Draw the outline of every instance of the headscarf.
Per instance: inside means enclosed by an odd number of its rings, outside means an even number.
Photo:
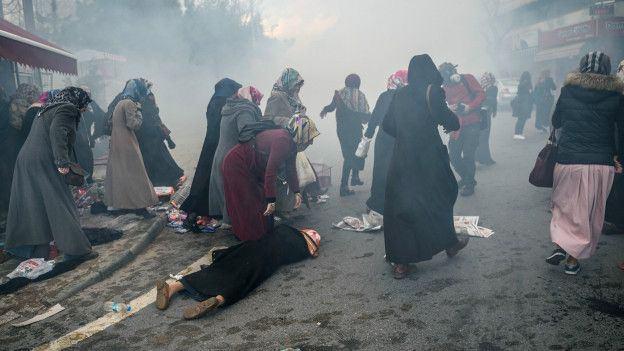
[[[212,98],[219,97],[230,97],[240,89],[243,86],[230,78],[224,78],[215,84],[215,92]]]
[[[38,102],[43,105],[45,105],[48,101],[49,100],[55,97],[61,90],[59,89],[53,89],[42,93],[39,97]]]
[[[345,87],[359,89],[361,84],[361,80],[358,74],[349,74],[345,79]]]
[[[288,128],[291,134],[299,152],[303,151],[310,143],[313,139],[320,135],[320,133],[317,128],[315,124],[309,117],[305,116],[295,115],[291,119],[288,125]]]
[[[452,84],[453,82],[451,78],[453,76],[457,74],[457,67],[459,66],[450,62],[443,62],[438,68],[439,71],[442,77],[445,84]]]
[[[443,82],[442,76],[431,58],[428,54],[415,55],[411,60],[408,69],[408,85],[416,87],[419,86],[429,86],[427,85],[441,86]]]
[[[147,96],[150,92],[151,87],[152,83],[143,78],[139,78],[135,79],[132,79],[127,82],[125,87],[122,93],[123,97],[130,99],[136,102],[139,102]]]
[[[301,102],[298,92],[295,91],[295,87],[302,85],[304,81],[299,72],[292,68],[286,68],[281,74],[279,78],[273,87],[272,93],[276,92],[280,92],[285,93],[288,98],[289,104],[295,113],[300,112],[305,112],[306,110],[305,106]]]
[[[484,72],[480,80],[480,84],[484,90],[485,89],[492,87],[496,85],[496,79],[494,75],[490,72]]]
[[[240,88],[237,93],[238,96],[252,102],[257,105],[260,105],[263,95],[258,89],[252,86],[248,86],[246,87]]]
[[[521,75],[519,81],[519,88],[522,87],[530,91],[533,87],[532,83],[532,79],[530,74],[528,71],[524,71]]]
[[[579,71],[582,73],[591,73],[605,75],[609,75],[611,71],[611,64],[609,56],[599,51],[593,51],[582,57],[579,66]]]
[[[88,106],[88,104],[92,101],[87,92],[80,88],[76,87],[66,87],[58,92],[56,95],[51,98],[48,98],[44,107],[44,111],[45,110],[53,105],[56,105],[60,103],[69,103],[73,105],[80,110]]]
[[[391,75],[388,79],[387,84],[387,89],[389,90],[393,90],[401,88],[407,85],[408,72],[406,69],[402,69],[397,71]]]
[[[620,79],[624,80],[624,60],[622,60],[619,65],[617,71],[617,75]]]

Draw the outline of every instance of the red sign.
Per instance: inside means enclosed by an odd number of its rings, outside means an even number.
[[[540,49],[545,49],[564,45],[585,40],[596,36],[597,32],[597,27],[595,19],[573,25],[560,28],[551,31],[541,32],[540,31],[538,40]]]
[[[611,3],[597,3],[590,6],[590,15],[593,16],[610,16],[614,15],[615,9],[615,5],[612,1]]]

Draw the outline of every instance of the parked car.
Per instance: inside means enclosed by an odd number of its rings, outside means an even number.
[[[509,78],[504,78],[497,81],[498,91],[499,89],[498,100],[499,108],[505,109],[509,109],[511,100],[517,95],[517,88],[519,83],[519,79]]]

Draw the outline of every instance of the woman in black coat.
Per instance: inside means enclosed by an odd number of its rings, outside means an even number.
[[[458,239],[455,232],[453,220],[453,208],[458,192],[458,185],[450,166],[448,152],[440,137],[438,126],[443,126],[446,132],[459,130],[460,126],[458,118],[447,106],[444,92],[441,86],[443,79],[429,55],[419,55],[412,58],[408,72],[408,86],[397,91],[383,123],[383,130],[395,138],[394,151],[387,177],[386,197],[384,219],[384,234],[387,259],[394,264],[394,276],[398,279],[404,278],[408,272],[408,264],[429,260],[436,254],[446,249],[448,257],[455,256],[467,243],[467,238]]]
[[[189,214],[187,224],[192,226],[197,216],[209,216],[209,191],[210,177],[214,156],[219,142],[221,119],[221,111],[228,98],[235,94],[243,86],[233,80],[228,78],[224,78],[215,85],[215,92],[208,105],[206,114],[207,124],[206,134],[189,195],[180,208]]]
[[[511,101],[512,112],[512,116],[516,117],[517,119],[515,126],[514,140],[526,140],[525,136],[523,135],[526,122],[531,116],[534,102],[533,97],[533,88],[530,73],[525,71],[521,74],[516,97]]]
[[[371,187],[371,194],[366,203],[369,209],[383,215],[384,211],[386,180],[394,145],[394,138],[380,128],[375,140],[373,175]],[[397,90],[407,85],[407,70],[399,70],[389,77],[386,91],[381,94],[378,99],[373,110],[371,118],[365,133],[365,137],[371,139],[375,133],[375,129],[382,124],[391,102]]]
[[[143,120],[140,128],[136,133],[137,139],[148,176],[154,186],[171,186],[176,187],[185,181],[184,172],[177,164],[170,153],[165,144],[166,139],[169,147],[173,149],[175,145],[169,136],[170,132],[163,123],[159,115],[159,109],[156,103],[154,94],[150,93],[144,100],[142,107],[142,112]]]

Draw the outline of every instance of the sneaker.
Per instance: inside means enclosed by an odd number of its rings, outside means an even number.
[[[572,265],[566,264],[565,267],[565,271],[564,269],[565,274],[570,275],[577,275],[579,272],[581,268],[580,264],[577,262],[576,264],[571,266]]]
[[[518,140],[524,140],[526,139],[525,136],[517,134],[515,135],[514,135],[513,139]]]
[[[547,257],[545,261],[550,264],[553,265],[559,265],[566,257],[566,252],[562,249],[558,248],[553,251],[550,256]]]

